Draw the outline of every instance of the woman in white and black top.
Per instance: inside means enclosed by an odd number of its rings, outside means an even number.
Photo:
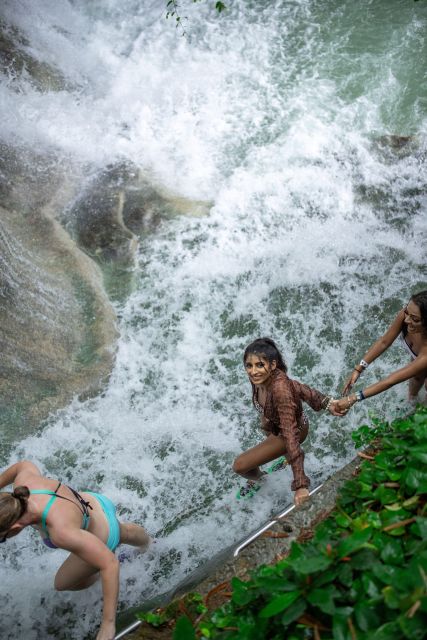
[[[427,289],[411,296],[410,301],[397,315],[392,323],[383,336],[378,339],[367,351],[360,362],[354,368],[343,389],[343,395],[349,393],[353,386],[367,367],[399,338],[402,344],[411,357],[411,361],[405,366],[395,371],[385,378],[367,387],[340,400],[336,407],[342,410],[347,410],[358,401],[378,394],[401,382],[408,380],[409,384],[408,400],[416,403],[420,389],[424,385],[427,390]]]

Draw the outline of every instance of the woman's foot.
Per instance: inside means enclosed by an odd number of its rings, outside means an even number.
[[[267,468],[266,473],[270,473],[283,470],[287,466],[287,462],[285,456],[282,456],[276,460]]]
[[[241,487],[237,492],[236,497],[238,500],[251,498],[261,487],[260,481],[247,480],[246,484]]]

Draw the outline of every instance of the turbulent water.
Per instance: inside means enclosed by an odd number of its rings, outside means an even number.
[[[276,475],[244,509],[234,498],[238,484],[230,469],[233,457],[260,438],[241,359],[245,344],[262,334],[273,337],[282,348],[292,376],[326,392],[338,393],[348,372],[413,291],[427,288],[425,257],[427,219],[425,187],[426,119],[425,41],[427,6],[411,0],[275,0],[229,0],[227,11],[218,17],[211,2],[183,4],[185,36],[165,14],[164,1],[110,0],[4,0],[0,13],[10,35],[23,34],[29,54],[56,71],[58,87],[51,91],[35,86],[25,68],[18,75],[6,70],[0,83],[1,140],[94,168],[125,160],[136,164],[166,188],[182,197],[213,202],[209,215],[199,218],[177,217],[140,241],[132,294],[117,306],[120,334],[117,357],[111,378],[101,397],[74,403],[54,416],[34,436],[17,443],[9,463],[24,456],[37,461],[47,474],[65,479],[78,488],[100,489],[118,504],[122,517],[142,521],[159,542],[145,559],[122,565],[121,606],[130,606],[170,589],[199,565],[258,526],[291,500],[289,471]],[[82,593],[54,594],[53,575],[65,554],[45,550],[27,530],[2,550],[1,600],[2,638],[82,638],[95,631],[99,615],[100,587]],[[310,412],[311,432],[306,445],[306,470],[315,486],[354,455],[350,430],[369,418],[369,411],[388,416],[405,409],[406,387],[402,385],[357,407],[343,421]],[[406,361],[404,352],[393,346],[364,376],[370,382]]]

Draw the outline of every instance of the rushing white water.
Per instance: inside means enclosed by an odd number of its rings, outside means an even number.
[[[201,563],[264,522],[275,510],[291,501],[289,471],[271,478],[254,501],[243,507],[234,498],[238,483],[230,470],[233,457],[260,438],[241,359],[243,349],[255,336],[270,335],[282,348],[292,376],[336,395],[353,364],[384,328],[411,292],[426,288],[425,248],[427,223],[425,202],[426,98],[423,64],[425,48],[426,7],[408,0],[280,1],[230,0],[228,12],[218,17],[208,3],[186,6],[185,38],[164,15],[164,1],[69,0],[6,0],[1,10],[4,22],[25,35],[28,49],[35,58],[54,67],[67,82],[62,91],[39,91],[27,75],[4,74],[0,88],[2,141],[50,151],[92,168],[123,159],[133,161],[178,195],[214,202],[208,218],[180,218],[163,225],[156,236],[141,240],[136,271],[138,286],[130,298],[118,308],[120,337],[114,372],[102,396],[83,403],[77,401],[50,419],[44,430],[17,445],[11,460],[29,456],[47,472],[76,486],[100,489],[115,501],[124,517],[143,522],[159,541],[144,559],[122,565],[121,604],[126,607],[170,589]],[[55,594],[52,588],[53,575],[63,556],[46,550],[27,531],[2,549],[2,638],[81,638],[95,630],[99,615],[99,585],[85,593]],[[306,469],[315,485],[354,456],[350,432],[373,411],[389,417],[405,406],[406,391],[403,385],[355,408],[343,421],[311,412],[311,432],[306,446]],[[406,361],[405,353],[393,347],[365,375],[370,382]],[[391,148],[389,135],[414,136],[404,151]]]

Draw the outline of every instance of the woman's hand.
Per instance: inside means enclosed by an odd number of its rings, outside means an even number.
[[[332,400],[329,405],[328,407],[328,411],[333,415],[337,417],[343,417],[346,413],[348,411],[345,411],[339,408],[339,400]]]
[[[360,372],[356,369],[354,369],[352,373],[348,379],[347,380],[343,388],[342,393],[344,395],[345,395],[349,392],[360,376],[361,372]]]
[[[114,640],[116,632],[116,627],[114,622],[102,622],[101,626],[96,637],[96,640]]]
[[[309,492],[307,488],[300,488],[295,491],[294,498],[294,502],[295,506],[299,506],[308,501],[309,499]]]
[[[337,411],[342,412],[338,415],[345,415],[348,411],[357,401],[357,397],[354,393],[353,395],[347,396],[338,400],[335,401],[335,406],[337,410]]]

